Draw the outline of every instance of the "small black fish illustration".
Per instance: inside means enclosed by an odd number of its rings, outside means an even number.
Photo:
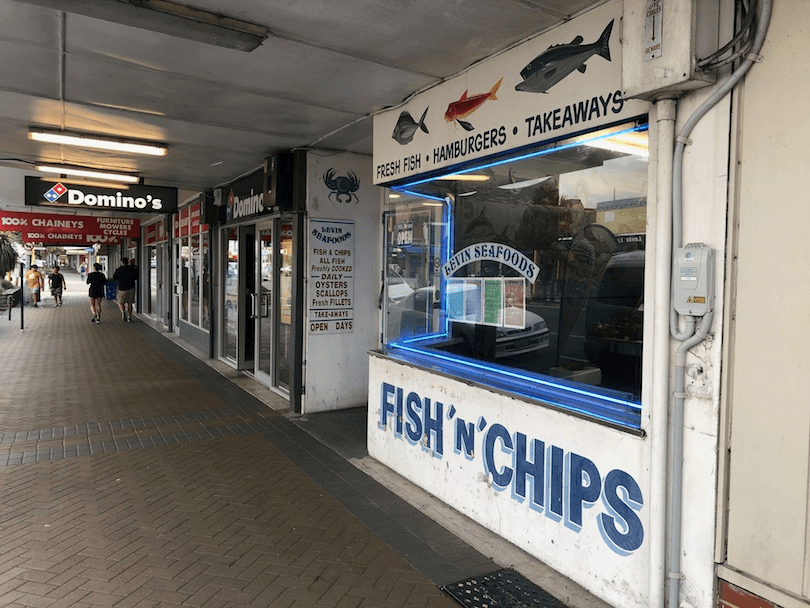
[[[417,130],[420,129],[425,133],[429,133],[424,121],[429,108],[426,108],[417,124],[408,111],[402,111],[397,122],[391,137],[400,144],[405,145],[412,141]]]
[[[612,19],[597,41],[588,45],[582,45],[583,40],[582,36],[577,36],[568,44],[552,46],[534,59],[519,73],[524,80],[517,84],[515,90],[520,91],[538,93],[545,93],[552,87],[576,70],[583,74],[586,70],[585,62],[593,55],[598,55],[611,62],[609,43],[614,21]]]

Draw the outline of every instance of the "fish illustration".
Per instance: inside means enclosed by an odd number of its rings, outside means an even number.
[[[467,97],[468,90],[464,92],[459,100],[449,104],[444,117],[447,122],[457,121],[466,131],[470,131],[475,128],[468,122],[462,120],[479,108],[482,104],[488,100],[497,100],[496,94],[504,78],[500,78],[495,84],[489,92]]]
[[[582,45],[583,40],[582,36],[577,36],[568,44],[554,45],[532,60],[520,73],[523,81],[517,84],[515,90],[537,93],[545,93],[552,87],[576,70],[583,74],[586,70],[585,62],[593,55],[598,55],[611,62],[609,42],[614,20],[611,20],[602,33],[598,40],[592,44]]]
[[[412,141],[417,130],[420,129],[425,133],[429,133],[424,121],[429,108],[428,106],[423,113],[418,124],[407,111],[402,111],[396,124],[392,136],[400,145],[406,145]]]

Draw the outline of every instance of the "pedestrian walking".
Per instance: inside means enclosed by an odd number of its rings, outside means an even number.
[[[87,265],[83,262],[82,262],[79,269],[82,281],[84,281],[86,277],[87,267]]]
[[[44,286],[44,279],[41,273],[39,272],[37,264],[32,264],[30,270],[26,273],[25,277],[29,291],[33,307],[38,307],[38,301],[40,300],[41,290]]]
[[[119,308],[122,316],[122,320],[126,322],[131,322],[132,314],[132,310],[135,298],[135,290],[138,277],[137,266],[130,266],[128,258],[122,258],[121,265],[116,270],[113,275],[113,279],[118,282],[118,288],[117,299]]]
[[[94,267],[95,271],[89,274],[86,281],[89,286],[90,309],[93,314],[91,322],[97,324],[101,322],[101,312],[104,295],[105,286],[107,281],[106,276],[101,272],[102,268],[101,264],[95,262]]]
[[[60,273],[60,269],[58,265],[53,265],[53,271],[48,279],[50,290],[55,302],[54,306],[62,306],[62,296],[63,292],[66,288],[65,276]]]
[[[138,266],[137,266],[135,258],[129,258],[129,265],[135,270],[136,280],[139,276]],[[137,304],[138,300],[137,283],[136,285],[134,295],[133,310],[137,312]]]

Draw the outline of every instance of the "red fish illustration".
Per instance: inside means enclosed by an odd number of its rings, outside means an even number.
[[[467,97],[468,90],[464,92],[459,100],[449,104],[444,117],[447,122],[457,121],[465,130],[470,131],[475,129],[470,123],[462,120],[479,108],[482,104],[488,100],[497,100],[496,93],[500,86],[503,79],[502,77],[495,84],[489,92]]]

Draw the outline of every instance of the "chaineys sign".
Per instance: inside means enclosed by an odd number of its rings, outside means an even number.
[[[70,184],[66,185],[58,181],[29,176],[25,178],[25,205],[30,206],[41,206],[62,207],[87,210],[132,212],[139,213],[177,213],[177,188],[136,185],[107,188],[94,186]]]

